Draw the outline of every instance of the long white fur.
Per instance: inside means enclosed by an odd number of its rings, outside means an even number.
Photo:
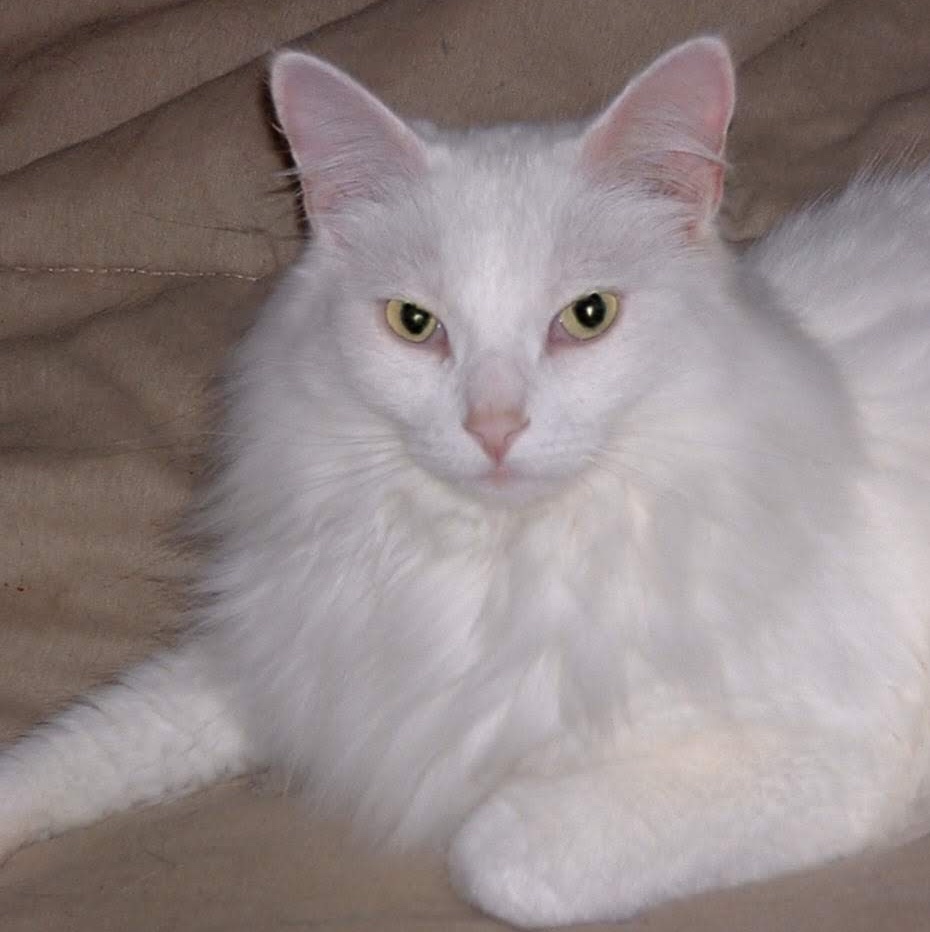
[[[365,834],[403,844],[435,843],[447,852],[458,889],[484,909],[525,926],[622,917],[669,897],[803,867],[889,839],[911,817],[927,776],[930,404],[930,177],[863,180],[835,203],[802,214],[739,259],[691,221],[714,197],[681,199],[625,176],[608,181],[585,166],[583,130],[509,127],[455,134],[422,127],[415,145],[389,112],[328,65],[289,52],[275,91],[285,130],[300,116],[300,94],[326,87],[313,113],[354,113],[377,157],[404,163],[392,177],[341,183],[334,145],[301,123],[298,159],[306,186],[326,185],[315,239],[269,303],[232,364],[224,469],[202,511],[202,530],[216,542],[200,586],[207,605],[187,643],[0,754],[0,850],[269,761],[302,780],[316,805],[351,814]],[[487,457],[462,425],[469,405],[523,405],[530,421],[506,457],[513,477],[503,485],[486,482]],[[623,295],[622,319],[601,338],[576,347],[546,343],[552,319],[570,300],[597,288]],[[431,309],[443,320],[449,352],[403,343],[383,325],[383,302],[397,296]],[[697,40],[653,66],[719,70],[726,51],[716,40]],[[680,152],[717,154],[706,138],[681,139]],[[312,173],[315,145],[326,163],[323,177]]]

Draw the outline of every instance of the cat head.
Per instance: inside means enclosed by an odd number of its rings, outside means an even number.
[[[713,225],[722,190],[724,140],[734,101],[733,69],[724,43],[702,37],[673,49],[640,75],[597,118],[582,126],[509,126],[453,133],[405,123],[348,76],[323,61],[291,50],[276,56],[271,74],[272,96],[299,174],[313,239],[306,263],[308,293],[303,312],[313,321],[312,335],[355,395],[389,424],[409,457],[432,474],[470,495],[515,504],[571,481],[596,462],[643,399],[660,394],[671,375],[706,338],[698,309],[719,249]]]

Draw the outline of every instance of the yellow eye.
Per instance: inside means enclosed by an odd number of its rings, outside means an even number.
[[[619,298],[610,292],[592,292],[576,300],[564,308],[559,314],[557,319],[564,331],[573,339],[584,341],[598,336],[607,330],[614,322],[618,315],[619,307]]]
[[[413,303],[395,299],[387,302],[385,312],[387,323],[396,334],[408,342],[421,343],[429,339],[437,329],[439,321],[433,314]]]

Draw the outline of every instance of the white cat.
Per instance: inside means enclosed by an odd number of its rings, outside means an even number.
[[[272,93],[299,170],[314,238],[233,360],[222,470],[198,526],[213,543],[192,636],[28,735],[0,756],[0,851],[269,762],[304,780],[311,798],[386,841],[440,845],[460,893],[488,912],[525,926],[624,917],[666,898],[804,867],[887,840],[911,820],[928,772],[930,565],[930,180],[925,176],[858,184],[833,204],[801,214],[742,258],[733,256],[714,231],[734,89],[730,56],[721,41],[703,37],[666,53],[588,126],[513,126],[454,133],[406,125],[348,77],[315,58],[289,51],[274,59]]]

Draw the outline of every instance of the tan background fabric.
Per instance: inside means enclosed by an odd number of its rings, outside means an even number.
[[[15,0],[0,4],[0,739],[6,739],[170,636],[194,557],[171,544],[170,534],[201,470],[210,428],[211,379],[278,271],[295,255],[299,241],[296,202],[280,172],[286,163],[270,124],[263,82],[265,55],[281,43],[305,46],[347,68],[404,114],[450,123],[576,117],[604,105],[629,75],[669,45],[699,31],[722,32],[731,42],[739,65],[740,99],[733,129],[723,227],[734,241],[756,236],[792,205],[834,189],[862,165],[912,163],[930,154],[930,4],[925,0],[526,0],[186,0]],[[496,925],[455,900],[434,858],[374,858],[350,847],[342,826],[319,824],[299,814],[294,802],[242,781],[26,849],[0,869],[0,932],[58,930],[490,929]],[[626,927],[651,930],[790,929],[844,932],[930,928],[930,841],[795,877],[664,907]]]

